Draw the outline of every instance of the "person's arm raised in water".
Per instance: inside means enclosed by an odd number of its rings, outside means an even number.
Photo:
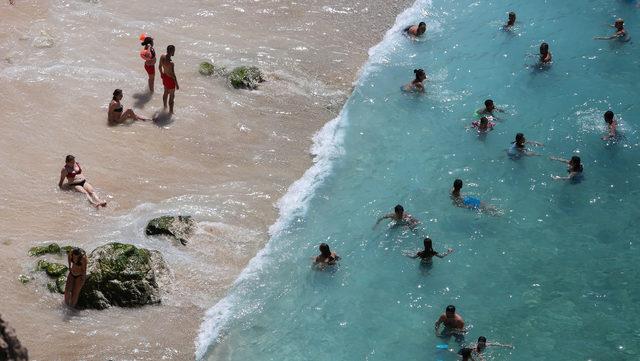
[[[378,219],[374,225],[373,228],[375,228],[382,220],[387,219],[393,219],[395,218],[395,214],[391,213],[387,214],[385,214],[385,215],[379,218]]]
[[[444,314],[442,315],[441,315],[435,323],[434,327],[436,334],[439,330],[439,328],[441,324],[445,321],[446,317]]]
[[[450,254],[454,252],[454,249],[450,248],[448,248],[447,251],[441,254],[440,253],[436,253],[435,256],[439,258],[443,258]]]

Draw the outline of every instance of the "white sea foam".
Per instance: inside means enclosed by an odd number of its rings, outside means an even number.
[[[247,285],[248,281],[255,280],[265,265],[271,260],[270,256],[273,246],[273,239],[282,234],[293,220],[305,214],[307,210],[309,202],[315,194],[316,190],[331,172],[335,159],[343,154],[343,138],[348,115],[346,106],[337,117],[324,125],[314,136],[311,152],[314,156],[314,165],[308,169],[302,177],[291,185],[286,194],[276,203],[279,210],[279,218],[269,229],[271,238],[264,248],[252,259],[235,282],[229,294],[208,310],[201,325],[198,337],[195,341],[196,349],[195,360],[203,360],[209,347],[217,341],[224,327],[237,311],[234,306],[239,304],[251,290]],[[423,14],[424,8],[431,4],[431,0],[417,0],[413,5],[398,16],[394,25],[385,35],[381,43],[369,49],[369,59],[360,72],[360,78],[366,77],[370,67],[381,59],[399,38],[401,29],[412,20]]]

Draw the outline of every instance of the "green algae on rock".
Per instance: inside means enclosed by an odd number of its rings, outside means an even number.
[[[59,254],[61,251],[61,247],[56,243],[51,243],[51,244],[40,246],[35,246],[31,248],[27,253],[31,256],[40,256],[46,254]]]
[[[199,72],[201,75],[210,76],[214,74],[215,70],[215,69],[214,65],[210,63],[205,61],[205,62],[200,63],[199,68]]]
[[[179,240],[184,246],[188,242],[188,238],[193,234],[195,227],[195,221],[189,216],[164,216],[156,218],[149,221],[145,231],[146,235],[167,235]]]
[[[261,71],[256,67],[248,67],[243,66],[232,69],[228,76],[229,83],[236,89],[240,88],[253,90],[257,88],[258,84],[264,81]]]
[[[46,272],[48,276],[56,278],[64,275],[68,271],[68,267],[64,265],[59,263],[51,262],[41,259],[37,263],[38,270],[41,270]]]
[[[32,278],[26,275],[22,274],[21,273],[18,277],[18,282],[19,280],[22,284],[26,284],[30,282]]]
[[[63,275],[59,277],[58,277],[53,281],[48,282],[47,284],[47,288],[48,288],[50,292],[64,294],[67,279],[67,275]]]
[[[88,276],[80,294],[77,308],[104,309],[112,306],[129,307],[134,307],[161,302],[160,291],[157,278],[161,276],[168,270],[160,252],[136,247],[130,244],[110,243],[97,248],[91,252],[87,269]]]

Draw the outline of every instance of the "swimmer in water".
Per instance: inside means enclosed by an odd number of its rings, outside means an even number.
[[[470,348],[466,348],[466,347],[459,350],[457,354],[461,356],[461,361],[475,361],[475,360],[472,355],[473,355],[473,350]]]
[[[407,226],[411,229],[415,228],[415,227],[421,222],[408,213],[405,212],[403,206],[397,204],[394,208],[394,213],[390,213],[383,216],[378,219],[374,226],[374,229],[383,219],[390,219],[396,223],[396,225],[402,225]]]
[[[511,147],[507,151],[508,155],[514,158],[518,158],[522,155],[531,156],[537,156],[540,155],[529,150],[526,146],[528,144],[536,146],[544,146],[543,144],[535,141],[527,141],[523,133],[516,133],[515,141],[511,143]]]
[[[514,12],[509,12],[508,15],[508,20],[507,22],[503,27],[504,30],[511,30],[511,28],[515,25],[516,19],[516,13]]]
[[[493,130],[493,127],[497,124],[489,120],[494,118],[492,116],[484,117],[485,116],[481,117],[479,121],[474,121],[471,123],[471,127],[477,129],[478,134],[479,133],[486,133]]]
[[[174,64],[171,60],[175,53],[175,45],[168,45],[166,54],[161,55],[159,63],[159,70],[164,87],[163,102],[164,108],[167,109],[167,99],[169,104],[170,114],[173,114],[174,104],[175,90],[179,90],[179,85],[175,73]]]
[[[420,258],[422,262],[426,262],[430,263],[434,255],[439,258],[443,258],[455,251],[451,248],[448,248],[446,252],[442,253],[437,253],[439,252],[434,251],[432,244],[432,240],[428,237],[423,240],[424,250],[418,252],[414,255],[407,255],[411,258]]]
[[[541,64],[550,64],[552,61],[552,54],[549,50],[549,45],[545,42],[543,42],[540,46],[540,55],[539,60]]]
[[[614,24],[610,26],[616,29],[616,32],[611,36],[598,36],[593,38],[596,40],[612,40],[616,39],[618,40],[625,41],[625,42],[629,40],[628,34],[625,29],[624,26],[624,20],[620,18],[619,18],[615,20]]]
[[[145,36],[141,44],[144,48],[140,53],[141,58],[145,61],[144,63],[144,67],[148,75],[148,84],[150,92],[153,93],[154,91],[155,68],[156,60],[156,55],[155,51],[153,47],[154,43],[153,38]]]
[[[551,175],[551,178],[557,180],[566,180],[579,181],[582,176],[583,168],[580,157],[578,156],[574,156],[569,160],[563,158],[551,156],[549,159],[562,162],[568,164],[568,170],[567,168],[568,175],[565,177]]]
[[[331,251],[329,245],[325,243],[321,243],[319,246],[320,254],[315,259],[314,263],[315,265],[323,267],[327,265],[335,265],[340,258],[336,253]]]
[[[75,247],[67,254],[69,273],[67,277],[64,294],[64,303],[71,307],[75,308],[77,304],[81,290],[85,282],[88,259],[83,249]]]
[[[60,178],[58,186],[62,189],[73,189],[85,195],[89,202],[97,208],[102,207],[106,207],[107,202],[101,200],[95,193],[93,188],[86,180],[86,179],[82,173],[82,169],[79,163],[76,163],[74,155],[66,155],[65,164],[61,171]],[[63,185],[64,179],[67,178],[67,183]]]
[[[458,343],[464,342],[464,334],[466,333],[464,321],[460,315],[456,313],[456,309],[454,305],[448,305],[446,308],[445,313],[442,314],[435,323],[435,332],[438,337],[445,338],[449,338],[453,335]],[[444,325],[444,329],[440,332],[439,328],[442,323]]]
[[[474,355],[475,353],[478,357],[482,359],[482,354],[487,347],[500,347],[509,348],[513,349],[514,347],[512,345],[502,344],[495,342],[487,342],[487,341],[486,337],[482,336],[481,335],[478,339],[476,344],[468,346],[472,349]]]
[[[486,116],[488,115],[493,116],[497,121],[497,119],[494,114],[494,111],[500,112],[504,112],[504,110],[496,107],[493,100],[491,99],[486,99],[484,103],[485,107],[477,110],[475,114],[482,116],[482,115]]]
[[[407,34],[413,37],[419,37],[423,35],[426,31],[426,24],[425,22],[421,22],[417,25],[412,25],[405,28],[404,31]]]
[[[486,203],[477,198],[469,196],[464,196],[460,193],[463,186],[463,181],[460,179],[455,179],[450,194],[452,200],[454,205],[461,208],[465,208],[477,210],[488,213],[495,216],[497,215],[501,215],[503,212],[494,206]]]
[[[608,134],[602,137],[603,140],[607,140],[616,139],[617,137],[617,122],[612,111],[608,110],[610,111],[605,112],[604,115],[604,119],[607,124],[608,130]]]
[[[125,123],[124,122],[129,119],[146,121],[144,120],[150,120],[143,117],[135,114],[132,109],[127,109],[125,112],[123,107],[119,101],[123,98],[123,94],[121,89],[116,89],[113,93],[113,98],[109,105],[108,110],[108,121],[109,125],[113,125]]]
[[[425,90],[423,82],[427,79],[426,72],[422,69],[414,69],[415,78],[412,82],[408,84],[403,87],[403,90],[407,92],[414,92],[412,91],[420,92],[424,92]]]

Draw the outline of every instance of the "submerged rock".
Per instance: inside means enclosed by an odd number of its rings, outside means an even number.
[[[31,248],[27,253],[31,256],[40,256],[46,254],[59,254],[61,251],[61,247],[56,243],[51,243],[51,244],[40,246],[35,246]]]
[[[87,269],[88,276],[80,294],[78,308],[104,309],[113,305],[123,307],[134,307],[161,302],[160,291],[158,284],[158,279],[167,269],[165,262],[159,252],[136,247],[130,244],[111,243],[97,248],[91,252]]]
[[[215,70],[215,69],[214,65],[208,62],[201,62],[199,66],[199,72],[201,75],[210,76],[214,74]]]
[[[28,352],[26,348],[22,346],[15,333],[15,330],[6,323],[0,316],[0,360],[15,361],[28,361]]]
[[[54,281],[47,283],[47,288],[48,288],[50,292],[64,294],[66,284],[67,276],[63,275],[59,277]]]
[[[60,263],[50,262],[42,259],[37,262],[37,268],[46,272],[48,276],[56,278],[64,275],[68,271],[68,267]]]
[[[228,79],[230,83],[234,88],[238,89],[239,88],[250,89],[252,90],[257,88],[258,84],[264,81],[261,71],[256,67],[248,67],[242,66],[233,69],[228,75]]]
[[[195,221],[189,216],[163,216],[161,217],[150,220],[145,230],[146,235],[167,235],[179,240],[184,246],[188,242],[188,238],[193,234],[195,227]]]
[[[21,274],[18,276],[18,280],[23,284],[26,284],[30,282],[31,281],[31,277],[28,276],[23,274]]]

